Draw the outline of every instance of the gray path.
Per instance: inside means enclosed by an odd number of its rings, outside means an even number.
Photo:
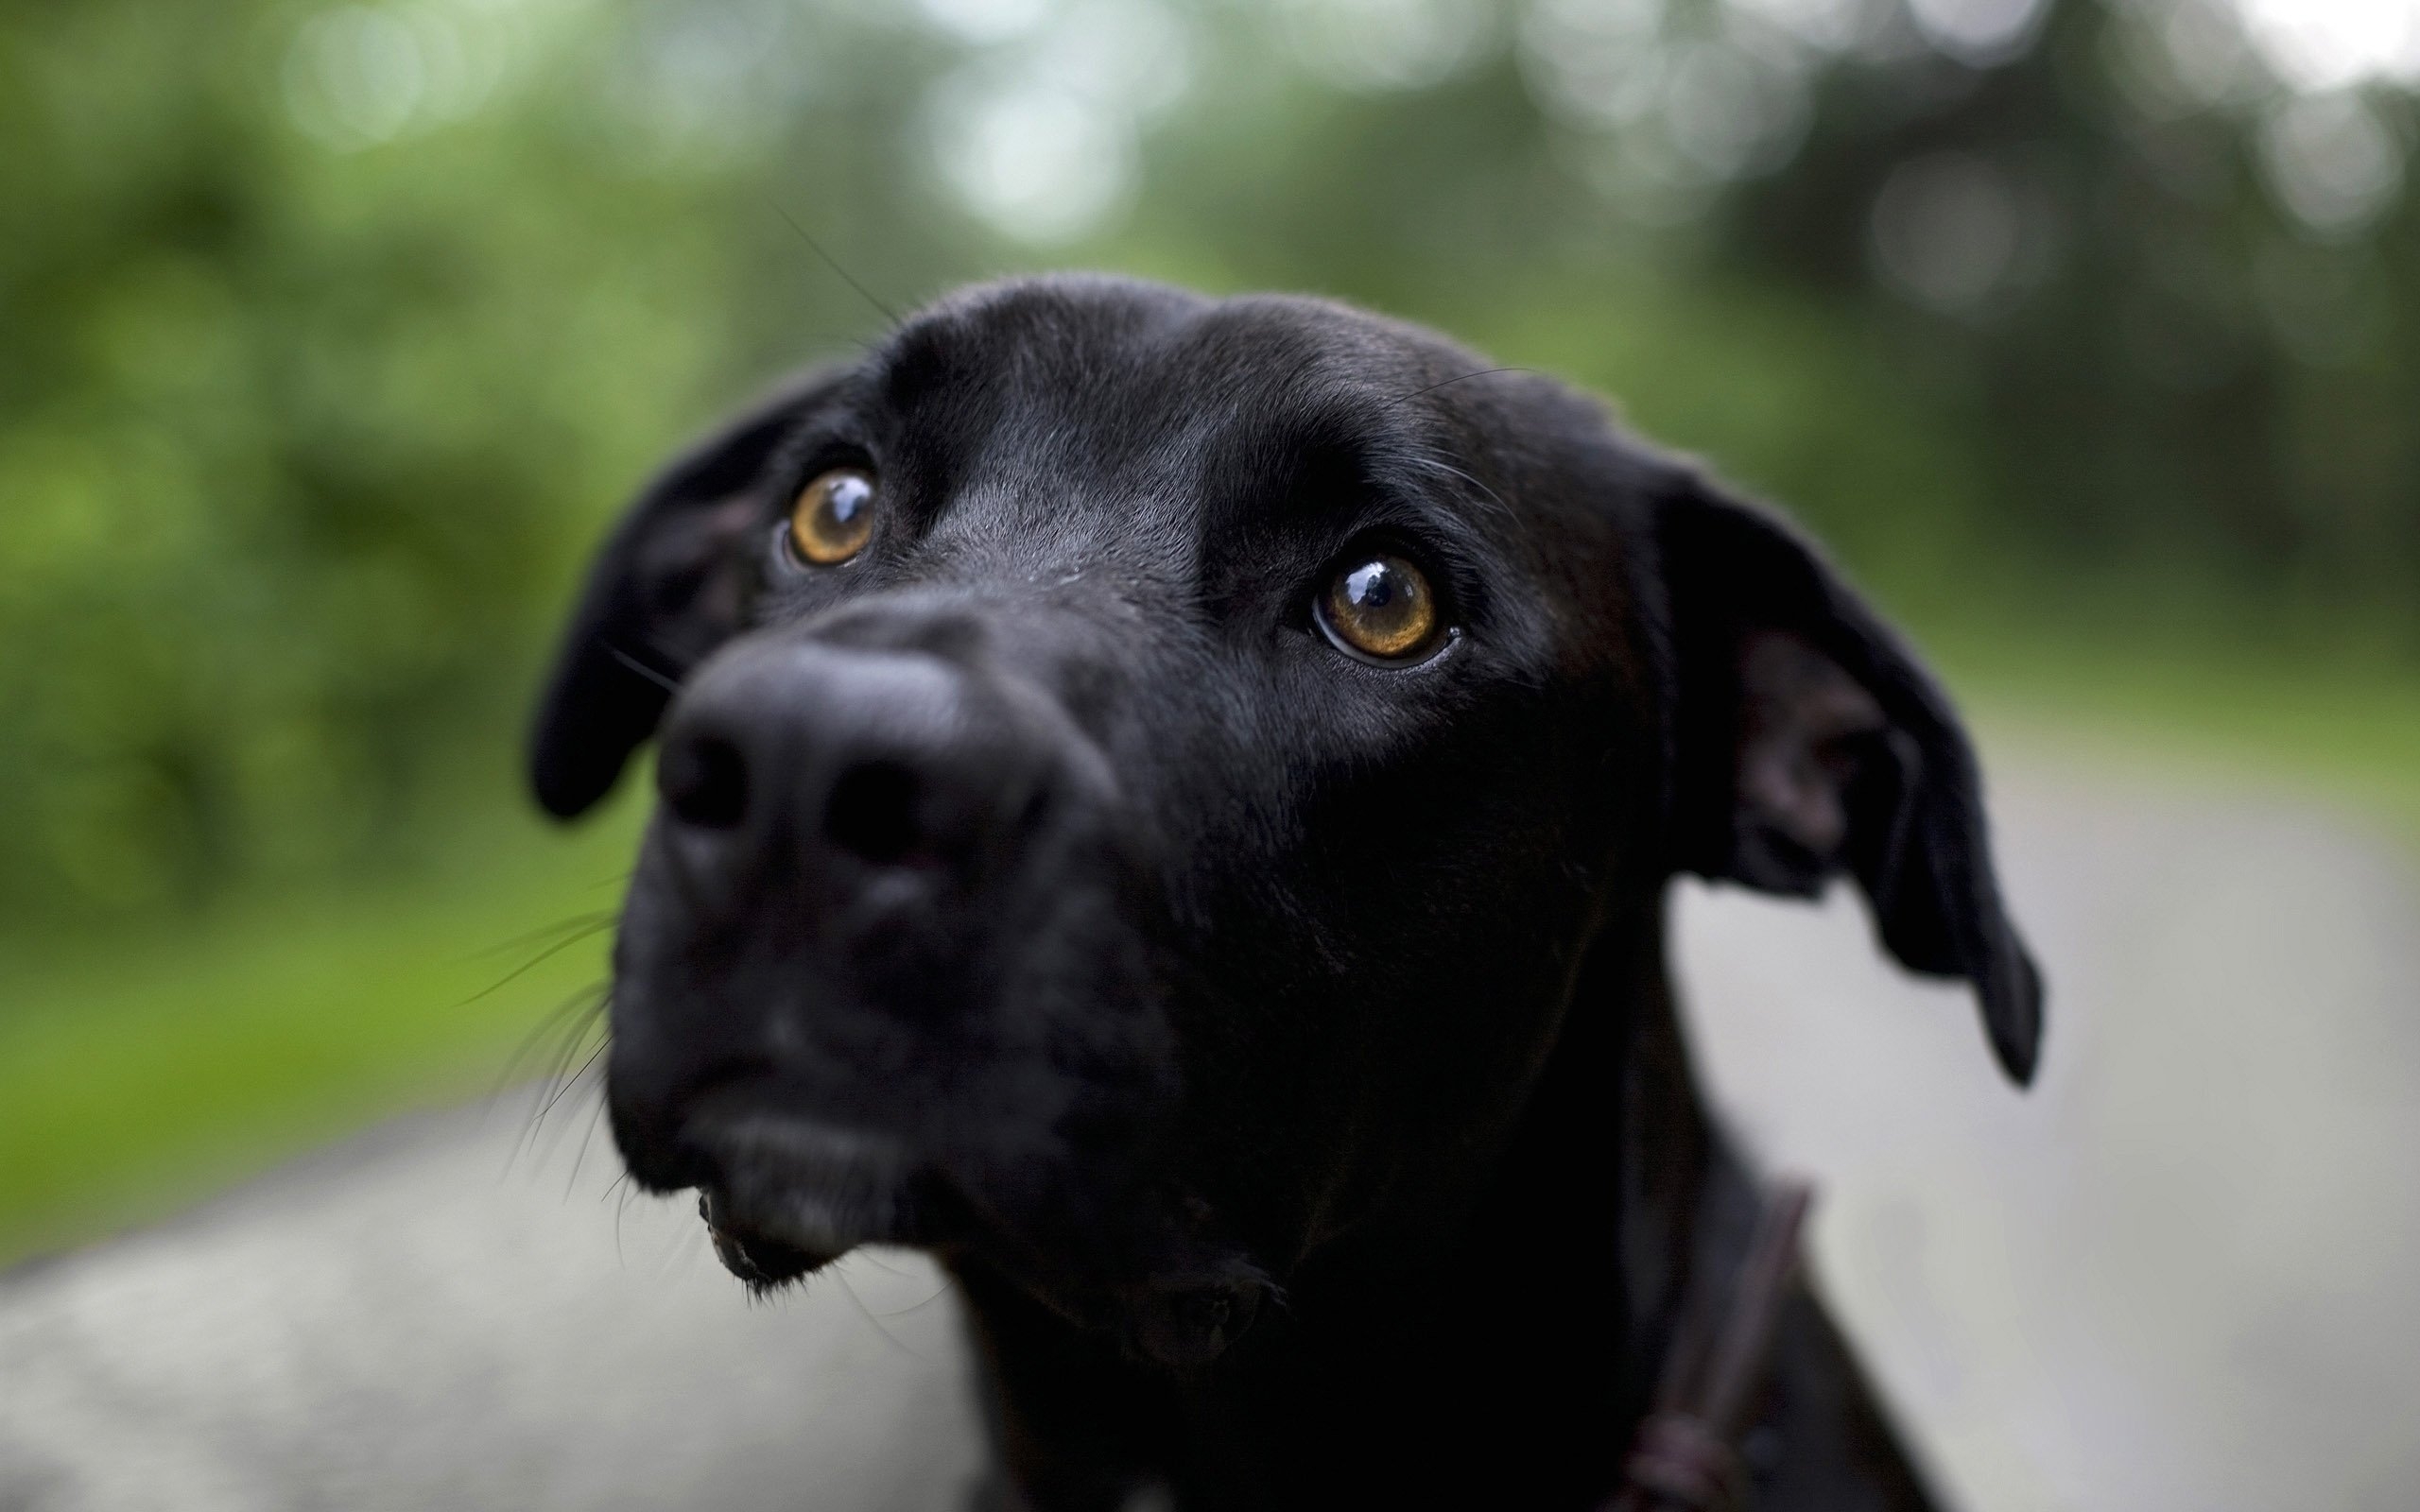
[[[514,1150],[527,1109],[519,1105],[397,1125],[157,1230],[32,1272],[0,1289],[0,1511],[265,1512],[280,1509],[915,1509],[958,1505],[977,1452],[953,1302],[930,1266],[905,1255],[856,1256],[807,1297],[752,1304],[700,1245],[694,1211],[673,1202],[619,1203],[610,1151],[594,1147],[573,1179],[578,1127],[533,1157]]]
[[[2420,1493],[2420,887],[2404,855],[2320,809],[2231,794],[2183,795],[2038,758],[2017,765],[1998,806],[2016,905],[2054,980],[2052,1035],[2042,1086],[2023,1098],[1998,1085],[1962,996],[1905,981],[1878,963],[1853,904],[1808,911],[1693,891],[1681,907],[1684,968],[1714,1083],[1765,1160],[1816,1171],[1825,1185],[1814,1243],[1823,1280],[1958,1499],[1977,1512],[2413,1507]],[[804,1297],[752,1308],[713,1264],[684,1208],[605,1199],[611,1152],[593,1147],[576,1172],[577,1133],[514,1160],[517,1109],[440,1117],[384,1130],[156,1230],[0,1281],[0,1508],[927,1508],[952,1505],[977,1456],[954,1310],[927,1266],[901,1254],[859,1257]]]

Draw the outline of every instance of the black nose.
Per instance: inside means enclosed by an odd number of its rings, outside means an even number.
[[[823,832],[838,847],[872,864],[897,863],[927,848],[921,784],[913,768],[893,760],[876,759],[848,768],[835,782],[823,811]]]
[[[749,777],[746,760],[733,741],[715,734],[694,732],[670,739],[664,746],[658,767],[658,785],[663,799],[675,816],[683,822],[701,829],[726,830],[737,827],[747,816]]]
[[[786,860],[816,872],[917,865],[963,873],[976,869],[1030,818],[1051,766],[1046,738],[1024,729],[954,662],[918,650],[861,648],[792,641],[735,646],[704,668],[677,700],[662,737],[657,782],[666,816],[684,847],[712,867],[750,868]]]

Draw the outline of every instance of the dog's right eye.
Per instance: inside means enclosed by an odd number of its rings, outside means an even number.
[[[787,533],[788,545],[800,559],[815,565],[833,566],[849,560],[862,550],[872,535],[877,492],[873,473],[858,468],[837,468],[818,475],[802,490],[792,507]]]
[[[1355,558],[1337,573],[1316,605],[1316,620],[1332,644],[1357,659],[1391,665],[1403,665],[1423,659],[1437,646],[1443,630],[1433,588],[1419,568],[1401,557],[1380,552]]]

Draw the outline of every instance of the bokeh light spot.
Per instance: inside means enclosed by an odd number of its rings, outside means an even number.
[[[1980,310],[2009,284],[2018,266],[2023,229],[2019,200],[2005,174],[1980,158],[1959,152],[1941,152],[1915,159],[1893,170],[1876,198],[1871,222],[1874,257],[1886,283],[1916,302],[1945,314],[1965,314]]]
[[[1132,122],[1096,102],[1052,85],[965,78],[936,99],[932,127],[935,151],[942,178],[971,210],[1002,232],[1022,241],[1046,246],[1068,243],[1103,227],[1122,206],[1133,188],[1137,151]]]
[[[1910,11],[1926,39],[1942,52],[1972,66],[1989,66],[2008,60],[2025,49],[2047,8],[2044,0],[1910,0]]]
[[[2290,83],[2306,90],[2331,90],[2379,77],[2420,81],[2420,0],[2237,0],[2248,28],[2262,52]]]
[[[2260,134],[2262,163],[2277,199],[2308,230],[2324,237],[2344,236],[2368,225],[2394,200],[2403,180],[2402,146],[2361,98],[2347,93],[2290,97],[2270,114]]]

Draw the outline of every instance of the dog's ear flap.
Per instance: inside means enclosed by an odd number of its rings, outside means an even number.
[[[767,515],[765,469],[799,417],[838,385],[838,374],[820,370],[791,382],[666,466],[629,507],[592,566],[539,704],[529,748],[529,778],[539,804],[557,817],[577,817],[611,791],[633,749],[652,734],[681,678],[741,627],[750,581],[744,546]]]
[[[2037,1061],[2042,1022],[2042,980],[2004,908],[1993,870],[1975,754],[1949,701],[1911,653],[1797,532],[1763,510],[1730,498],[1699,476],[1675,476],[1655,504],[1656,531],[1668,599],[1676,700],[1673,809],[1677,868],[1772,892],[1812,897],[1838,872],[1853,874],[1869,902],[1882,944],[1910,970],[1971,981],[1998,1062],[2016,1083],[2030,1082]]]

